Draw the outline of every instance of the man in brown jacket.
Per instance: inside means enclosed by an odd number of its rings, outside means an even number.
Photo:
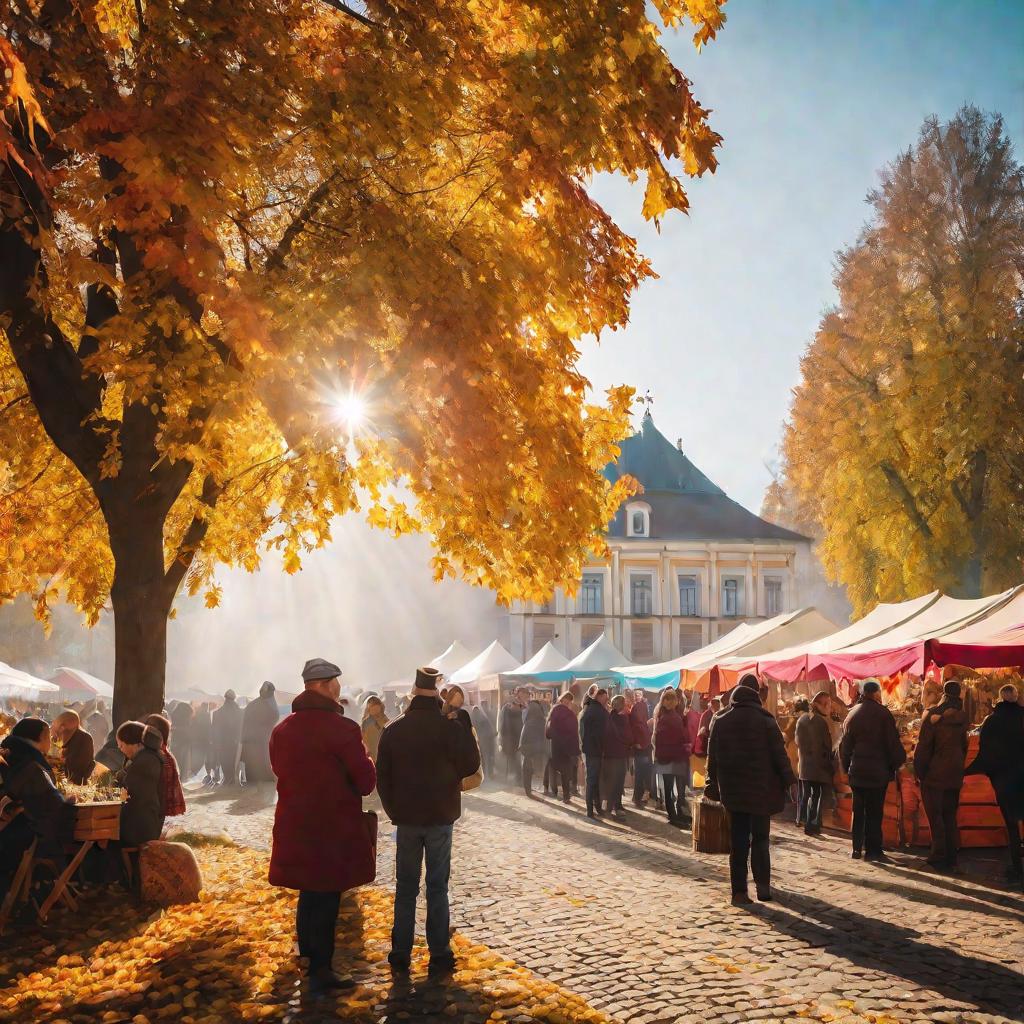
[[[944,700],[940,704],[927,710],[923,717],[919,740],[914,757],[914,767],[922,792],[922,800],[931,830],[932,844],[928,864],[950,870],[956,867],[958,845],[957,812],[964,777],[970,721],[963,709],[960,681],[951,678],[943,687]]]
[[[86,783],[91,776],[95,765],[94,754],[94,744],[92,736],[82,728],[79,714],[73,710],[65,710],[55,718],[52,728],[53,738],[62,746],[64,774],[71,783],[80,785]]]

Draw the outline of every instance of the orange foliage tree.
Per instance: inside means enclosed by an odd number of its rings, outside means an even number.
[[[59,593],[94,619],[109,599],[115,618],[115,718],[119,721],[162,706],[167,618],[182,584],[217,603],[216,564],[256,568],[266,547],[280,550],[287,570],[296,570],[303,552],[328,541],[332,517],[363,506],[372,523],[397,531],[424,528],[435,538],[435,570],[495,588],[500,600],[539,596],[573,581],[623,493],[598,475],[625,429],[631,392],[616,388],[603,406],[588,406],[577,340],[626,323],[630,294],[652,268],[585,187],[594,171],[646,177],[645,217],[687,208],[679,176],[713,170],[719,137],[660,43],[661,27],[692,21],[698,46],[716,36],[724,0],[656,0],[657,20],[641,4],[576,0],[368,0],[357,7],[335,0],[171,0],[0,0],[0,498],[9,528],[0,556],[0,594],[34,593],[41,616]],[[369,403],[374,429],[351,440],[334,414],[333,396],[352,387]]]

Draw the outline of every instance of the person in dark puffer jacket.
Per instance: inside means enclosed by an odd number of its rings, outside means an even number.
[[[632,733],[628,714],[625,709],[625,697],[619,693],[611,701],[602,762],[601,790],[605,793],[609,815],[621,821],[625,816],[622,804],[627,765],[632,745]]]
[[[581,747],[585,762],[586,781],[585,785],[587,812],[589,819],[602,816],[600,784],[601,765],[604,751],[609,715],[607,707],[609,697],[607,689],[597,688],[594,693],[587,696],[579,719]]]
[[[731,814],[730,873],[733,903],[738,905],[751,903],[747,891],[748,854],[759,901],[771,900],[769,836],[771,815],[783,811],[787,787],[795,785],[796,780],[777,721],[761,704],[756,676],[746,675],[733,692],[729,707],[715,716],[710,729],[706,794],[711,800],[720,800]]]
[[[970,725],[969,717],[963,709],[960,681],[951,678],[943,685],[944,701],[925,712],[914,757],[914,769],[921,788],[922,800],[929,823],[932,839],[928,863],[934,866],[951,870],[956,867],[958,844],[957,814],[964,775]]]

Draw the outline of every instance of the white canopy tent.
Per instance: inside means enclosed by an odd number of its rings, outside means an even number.
[[[33,701],[55,698],[59,693],[59,687],[54,684],[32,676],[10,666],[0,661],[0,697],[17,698]]]
[[[564,670],[569,660],[549,641],[542,646],[531,658],[516,668],[503,674],[512,675],[530,675],[538,673]]]
[[[453,673],[447,677],[449,682],[458,685],[470,684],[485,676],[495,675],[510,672],[518,667],[519,661],[503,647],[496,639],[475,657]]]
[[[602,633],[592,644],[564,666],[562,670],[580,675],[590,672],[596,673],[613,671],[620,672],[632,672],[633,666],[629,665],[615,669],[616,665],[623,666],[626,659],[606,633]]]
[[[456,639],[443,653],[427,664],[436,669],[443,675],[449,677],[472,659],[472,652]]]
[[[70,667],[59,667],[50,680],[60,688],[63,694],[76,696],[97,697],[112,700],[113,696],[113,687],[108,683],[83,671]]]

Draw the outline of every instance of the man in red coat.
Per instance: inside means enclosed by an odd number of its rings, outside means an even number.
[[[292,713],[275,727],[270,738],[270,759],[278,790],[269,878],[270,884],[299,890],[296,926],[300,956],[307,957],[311,993],[318,995],[354,985],[350,979],[337,978],[332,969],[336,922],[342,892],[375,879],[374,850],[362,816],[361,797],[371,794],[376,782],[375,768],[366,751],[358,724],[345,718],[340,698],[340,668],[322,659],[312,659],[303,668],[304,691],[292,702]]]

